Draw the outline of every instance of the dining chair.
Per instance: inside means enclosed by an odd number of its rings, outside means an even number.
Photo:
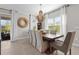
[[[55,40],[55,42],[50,43],[52,48],[55,50],[60,50],[61,51],[66,55],[69,50],[70,52],[69,53],[71,56],[71,49],[73,41],[75,37],[75,33],[77,32],[68,32],[64,41],[65,42],[63,42],[59,40]]]
[[[32,30],[30,30],[28,31],[29,37],[29,43],[32,44]]]
[[[36,48],[36,43],[35,32],[33,29],[31,32],[31,40],[32,38],[31,43],[34,48],[35,46]]]
[[[47,50],[48,46],[48,44],[45,40],[44,42],[42,38],[42,33],[39,31],[35,31],[37,41],[37,45],[36,46],[37,50],[38,50],[42,53],[43,53]]]

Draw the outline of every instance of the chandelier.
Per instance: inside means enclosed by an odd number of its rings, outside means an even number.
[[[40,23],[43,22],[44,18],[44,15],[42,9],[41,11],[41,7],[42,5],[40,3],[40,8],[39,13],[36,17],[38,22]]]

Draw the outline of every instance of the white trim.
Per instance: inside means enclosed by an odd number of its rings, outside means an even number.
[[[0,12],[0,14],[4,15],[8,15],[11,16],[11,14]]]
[[[0,41],[1,39],[1,30],[0,32]],[[0,31],[1,29],[1,21],[0,22]],[[1,16],[0,18],[1,19]]]
[[[78,47],[79,47],[79,44],[75,43],[74,42],[73,46]]]
[[[20,37],[16,38],[16,40],[25,39],[29,39],[29,37]]]
[[[64,30],[64,38],[66,36],[67,32],[67,17],[66,6],[64,6],[64,18],[65,16],[64,21],[65,25],[64,23],[65,26],[63,27],[66,28],[62,30]]]
[[[30,38],[28,37],[17,37],[12,40],[11,41],[21,40],[25,39],[28,40]]]
[[[14,38],[12,37],[14,37],[13,32],[14,34],[14,26],[13,15],[13,9],[12,11],[11,14],[12,12],[11,17],[11,26],[10,37],[11,42]]]

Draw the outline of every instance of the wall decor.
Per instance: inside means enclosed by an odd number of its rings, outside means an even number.
[[[20,28],[24,28],[28,26],[28,21],[27,17],[19,17],[18,22],[17,20],[17,24]]]
[[[40,10],[39,13],[36,18],[37,18],[38,23],[42,23],[44,19],[44,15],[42,10]]]

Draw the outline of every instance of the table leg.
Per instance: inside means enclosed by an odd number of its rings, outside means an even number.
[[[48,54],[50,54],[50,42],[48,42],[48,47],[45,53]]]

